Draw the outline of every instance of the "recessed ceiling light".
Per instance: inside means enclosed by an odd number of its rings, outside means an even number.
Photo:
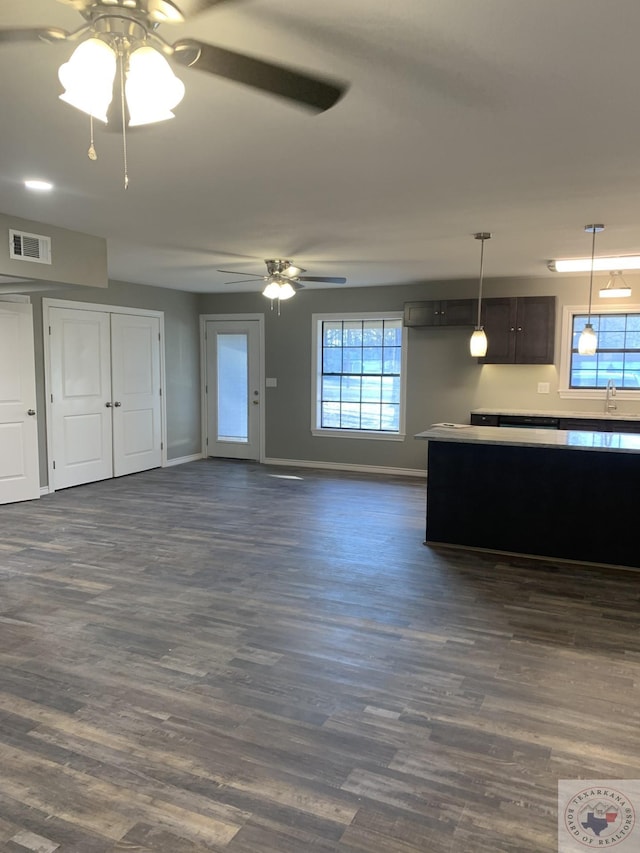
[[[53,184],[47,181],[33,179],[29,179],[24,182],[25,187],[31,190],[46,192],[53,190]]]

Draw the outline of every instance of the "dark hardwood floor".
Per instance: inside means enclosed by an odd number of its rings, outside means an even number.
[[[0,849],[5,853],[120,853],[127,850],[148,853],[329,853],[540,853],[557,850],[557,779],[640,778],[640,576],[636,573],[433,550],[424,547],[424,482],[209,460],[70,489],[31,503],[0,507]],[[577,535],[589,536],[589,514]]]

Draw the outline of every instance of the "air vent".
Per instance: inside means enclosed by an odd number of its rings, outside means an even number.
[[[10,258],[17,260],[33,262],[51,265],[51,239],[50,237],[9,229]]]

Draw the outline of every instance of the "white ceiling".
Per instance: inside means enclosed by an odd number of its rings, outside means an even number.
[[[176,68],[188,91],[173,120],[129,135],[129,190],[122,187],[122,137],[101,130],[97,135],[98,162],[88,160],[89,118],[60,101],[57,69],[72,51],[72,45],[12,44],[1,47],[0,203],[3,212],[108,238],[110,278],[200,292],[245,291],[250,285],[224,286],[231,276],[216,272],[217,267],[264,273],[263,258],[288,257],[313,275],[346,276],[350,287],[477,276],[480,246],[470,235],[482,229],[495,234],[485,251],[486,276],[547,276],[547,259],[590,254],[590,237],[582,226],[599,221],[608,226],[597,242],[598,255],[640,252],[640,108],[638,104],[640,7],[638,0],[349,0],[233,0],[159,32],[169,41],[190,37],[350,82],[346,96],[332,109],[316,117],[283,101],[192,69]],[[83,22],[77,11],[54,0],[0,0],[0,26],[52,25],[73,31]],[[57,188],[50,196],[29,194],[21,184],[26,177],[49,178]]]

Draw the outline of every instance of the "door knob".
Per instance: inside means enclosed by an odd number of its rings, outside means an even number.
[[[30,416],[34,416],[36,415],[36,411],[33,409],[29,409],[26,413]]]
[[[107,408],[111,408],[112,407],[112,403],[110,402],[106,402],[105,405]]]
[[[114,403],[114,407],[121,407],[121,405],[122,405],[120,401],[115,401]]]

